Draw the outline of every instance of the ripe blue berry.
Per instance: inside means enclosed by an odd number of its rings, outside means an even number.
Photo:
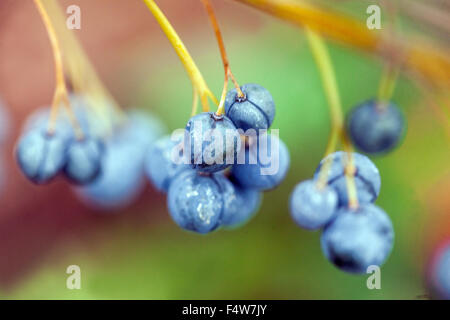
[[[391,102],[387,104],[384,108],[380,108],[375,100],[370,100],[354,108],[350,113],[347,120],[347,129],[352,140],[356,147],[367,153],[377,153],[388,152],[398,145],[403,135],[405,127],[405,123],[403,115],[396,105]]]
[[[242,226],[250,220],[258,210],[261,204],[262,198],[262,193],[255,189],[244,188],[235,183],[232,182],[233,192],[231,196],[225,197],[226,205],[226,209],[222,218],[222,226],[230,228],[234,228]]]
[[[159,137],[163,129],[162,124],[155,118],[143,113],[132,111],[124,126],[120,127],[118,131],[105,143],[105,149],[101,161],[101,173],[93,182],[84,186],[78,190],[78,194],[89,204],[97,208],[111,209],[116,208],[122,208],[130,204],[135,200],[142,190],[144,186],[144,162],[145,156],[152,143]]]
[[[57,175],[66,163],[66,153],[68,141],[67,137],[56,131],[52,134],[47,133],[46,130],[40,129],[26,131],[19,140],[16,150],[16,156],[21,170],[27,178],[36,183],[40,184],[48,182]]]
[[[393,226],[387,214],[380,208],[372,204],[361,205],[357,210],[353,210],[346,208],[341,208],[336,215],[335,219],[325,227],[321,237],[321,245],[326,258],[341,270],[352,273],[365,273],[368,267],[372,265],[381,266],[385,261],[389,255],[393,246],[394,236]]]
[[[131,143],[135,146],[143,151],[142,157],[144,157],[150,146],[160,137],[166,132],[166,129],[160,120],[151,114],[140,110],[133,109],[127,112],[127,123],[121,128],[119,130],[118,138],[127,143]]]
[[[260,190],[268,190],[276,187],[283,181],[289,168],[290,162],[290,158],[288,150],[285,144],[276,136],[270,134],[261,135],[239,155],[237,164],[233,165],[232,170],[232,174],[234,178],[241,185],[246,188],[254,188]]]
[[[50,114],[50,108],[44,107],[36,110],[28,116],[25,123],[23,127],[23,132],[31,131],[32,130],[45,131],[49,128]],[[70,139],[74,137],[74,131],[64,111],[57,117],[55,124],[55,130],[59,136],[64,137],[64,139]]]
[[[315,230],[324,227],[334,216],[337,210],[338,198],[337,194],[333,188],[327,186],[323,189],[319,189],[316,181],[312,180],[308,180],[300,183],[296,186],[290,197],[290,210],[293,220],[301,227],[310,230]]]
[[[94,181],[78,189],[81,198],[94,207],[107,209],[122,208],[130,204],[135,200],[144,186],[143,173],[142,151],[138,148],[120,141],[112,140],[105,143],[105,150],[101,160],[101,173]]]
[[[432,264],[430,272],[430,279],[433,292],[437,295],[437,298],[443,299],[450,300],[450,244],[448,244],[440,249],[437,253]]]
[[[154,186],[160,191],[167,192],[170,185],[174,177],[184,170],[191,169],[189,165],[183,163],[179,163],[178,160],[183,161],[182,143],[184,135],[182,134],[172,136],[169,135],[161,138],[151,147],[147,153],[145,164],[145,168],[147,175]]]
[[[379,172],[377,168],[369,158],[363,155],[357,153],[353,153],[353,163],[355,167],[354,179],[357,191],[358,200],[360,204],[372,203],[376,200],[379,194],[381,185],[381,180]],[[345,168],[347,161],[347,153],[339,151],[328,156],[320,162],[315,174],[315,179],[318,179],[320,170],[323,164],[331,158],[331,164],[328,170],[327,176],[328,180],[328,185],[334,188],[338,194],[339,206],[348,206],[348,199],[347,186],[345,174]]]
[[[74,139],[69,145],[67,152],[67,161],[64,170],[65,175],[72,181],[78,184],[86,184],[91,182],[101,173],[101,161],[104,151],[104,145],[100,140],[86,135],[84,138],[80,140]]]
[[[185,152],[190,155],[190,162],[192,167],[197,170],[203,172],[215,172],[220,171],[235,163],[237,154],[240,150],[241,142],[239,134],[235,126],[229,118],[225,116],[218,116],[212,112],[206,112],[193,116],[187,123],[185,136],[184,147]]]
[[[225,111],[227,116],[231,119],[238,129],[246,131],[249,129],[254,129],[258,133],[260,129],[267,130],[271,125],[275,116],[275,105],[272,97],[269,91],[260,85],[254,84],[246,84],[241,87],[241,90],[246,97],[240,98],[235,88],[229,91],[226,97],[225,104]]]
[[[221,173],[203,174],[191,169],[184,171],[173,180],[169,188],[167,201],[170,215],[177,225],[186,230],[192,231],[203,234],[208,233],[216,229],[220,226],[223,214],[226,209],[226,199],[235,192],[229,181]]]

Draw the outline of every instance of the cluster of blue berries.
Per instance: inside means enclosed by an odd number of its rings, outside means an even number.
[[[169,213],[177,225],[186,230],[204,234],[222,227],[230,228],[243,225],[255,214],[260,205],[263,191],[272,189],[279,185],[286,175],[290,163],[288,150],[284,144],[276,135],[267,133],[275,115],[275,105],[269,92],[259,85],[248,84],[241,87],[244,96],[239,96],[235,88],[228,93],[225,103],[225,115],[220,115],[210,112],[201,113],[192,117],[188,122],[185,129],[159,139],[149,151],[146,161],[146,171],[151,182],[162,192],[167,192],[167,198]]]
[[[348,168],[349,154],[339,151],[328,156],[320,162],[313,179],[301,182],[295,188],[290,198],[290,210],[292,218],[300,227],[310,230],[324,229],[321,236],[321,246],[326,258],[343,271],[354,273],[365,273],[370,264],[380,266],[387,258],[393,246],[394,234],[393,227],[389,217],[382,209],[373,204],[379,195],[381,183],[379,171],[369,158],[356,152],[351,154],[354,169],[352,173],[347,172]],[[349,200],[347,181],[349,174],[354,178],[359,206],[355,209],[348,206]],[[321,184],[322,177],[326,177],[325,183]]]
[[[49,130],[50,112],[48,108],[39,109],[28,118],[16,148],[16,156],[21,170],[28,179],[37,184],[48,183],[60,174],[64,175],[69,181],[75,185],[76,194],[87,203],[96,207],[110,209],[126,206],[133,201],[143,187],[144,178],[144,160],[147,149],[164,131],[163,127],[157,119],[141,112],[132,110],[126,113],[123,120],[114,124],[107,134],[102,130],[98,130],[99,120],[92,126],[93,111],[88,105],[87,99],[79,96],[72,96],[70,100],[76,117],[83,133],[81,138],[76,136],[69,120],[67,112],[61,111],[56,120],[53,129]]]
[[[447,241],[444,245],[441,246],[435,255],[430,267],[429,272],[428,283],[431,289],[433,294],[436,298],[450,300],[450,242]]]

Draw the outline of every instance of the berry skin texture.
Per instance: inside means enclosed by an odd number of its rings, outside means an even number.
[[[270,134],[258,136],[256,140],[239,155],[238,159],[239,163],[232,166],[232,175],[237,182],[242,186],[246,188],[253,188],[262,191],[273,189],[279,185],[284,179],[289,169],[290,163],[290,159],[289,152],[285,144],[277,137]],[[277,150],[272,150],[272,143],[274,149],[278,146]],[[262,142],[266,140],[268,142]]]
[[[354,108],[350,113],[347,119],[347,130],[352,141],[358,149],[366,153],[384,153],[390,151],[398,145],[404,134],[405,128],[405,123],[404,116],[396,105],[391,102],[386,105],[384,109],[378,108],[375,99],[364,103]]]
[[[182,145],[183,134],[172,136],[168,135],[161,138],[150,148],[147,154],[145,164],[145,170],[148,177],[154,186],[160,191],[167,192],[172,181],[179,173],[186,169],[190,169],[189,165],[182,163],[178,163],[173,160],[178,160],[183,161],[183,155],[181,150],[176,147],[181,143]],[[179,159],[175,159],[173,156],[175,151],[179,149]]]
[[[222,218],[222,225],[227,228],[237,228],[242,226],[248,222],[256,213],[260,207],[262,200],[262,193],[257,190],[253,189],[244,188],[234,183],[232,185],[234,189],[233,191],[234,197],[225,197],[226,205],[226,209]]]
[[[225,114],[231,119],[238,129],[246,131],[249,129],[254,129],[258,133],[259,130],[267,130],[271,125],[275,116],[275,105],[272,97],[269,91],[260,85],[254,84],[246,84],[241,87],[241,91],[245,94],[245,98],[239,98],[237,91],[235,88],[229,91],[226,97],[225,104]]]
[[[361,204],[373,203],[377,198],[379,194],[381,186],[381,178],[378,169],[368,157],[358,153],[353,153],[353,161],[356,169],[354,177],[357,191],[358,202]],[[345,173],[345,164],[347,160],[347,155],[344,151],[339,151],[329,155],[321,161],[316,171],[314,178],[317,180],[319,177],[319,173],[322,166],[331,156],[332,162],[328,170],[328,185],[334,188],[338,194],[339,206],[348,206],[348,197]]]
[[[177,225],[186,230],[204,234],[208,233],[218,228],[221,224],[221,220],[226,207],[225,199],[230,197],[234,199],[234,189],[230,182],[220,173],[216,173],[207,175],[201,174],[194,170],[190,169],[182,172],[173,181],[169,188],[167,200],[170,215]]]
[[[390,219],[386,213],[378,207],[372,204],[362,205],[356,210],[341,208],[338,212],[335,219],[331,223],[325,227],[321,237],[321,245],[326,258],[336,266],[342,270],[351,273],[366,273],[368,267],[371,265],[381,266],[385,261],[389,255],[393,247],[394,235],[393,227]]]
[[[43,184],[48,182],[54,178],[60,171],[66,163],[66,152],[68,143],[68,139],[63,135],[56,132],[52,134],[48,134],[45,130],[36,129],[25,132],[19,140],[16,150],[16,157],[21,170],[26,177],[36,184]]]
[[[431,266],[430,275],[431,288],[436,297],[440,299],[450,300],[450,242],[438,251],[433,260],[434,260]]]
[[[206,112],[193,116],[187,123],[184,141],[184,149],[190,156],[190,161],[192,168],[202,172],[212,173],[223,170],[236,161],[237,154],[240,150],[241,146],[241,142],[239,134],[233,122],[227,116],[218,116],[212,112]]]
[[[337,212],[338,196],[334,189],[330,187],[326,187],[322,189],[318,189],[316,180],[309,180],[298,183],[290,197],[290,210],[293,220],[301,227],[308,230],[316,230],[325,226],[329,222],[330,222]]]
[[[85,137],[81,140],[74,139],[70,144],[67,151],[67,161],[63,171],[68,179],[77,184],[86,184],[91,182],[98,177],[101,171],[101,163],[104,150],[104,146],[101,140],[90,137]]]

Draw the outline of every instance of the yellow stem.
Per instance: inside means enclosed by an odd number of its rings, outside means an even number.
[[[52,103],[48,128],[48,133],[53,134],[54,132],[57,118],[61,103],[63,103],[70,111],[71,109],[70,102],[68,96],[67,89],[65,81],[61,50],[55,30],[47,12],[41,1],[42,0],[34,0],[36,6],[39,12],[48,34],[52,49],[54,58],[56,84]],[[81,139],[84,135],[74,116],[72,123],[77,138]]]
[[[315,61],[320,73],[322,82],[327,100],[331,118],[331,130],[328,145],[325,153],[325,157],[335,151],[338,142],[343,132],[343,120],[342,109],[340,101],[339,91],[337,85],[336,78],[329,54],[325,44],[319,35],[308,28],[305,31]],[[328,169],[331,161],[327,161],[322,167],[319,175],[318,184],[319,187],[324,187],[327,182]]]
[[[343,138],[344,150],[346,151],[347,157],[344,164],[344,169],[346,181],[346,185],[348,194],[348,201],[349,199],[348,206],[349,208],[354,210],[358,208],[359,204],[357,196],[357,191],[354,176],[355,178],[355,173],[356,169],[354,164],[353,149],[347,135],[344,132]]]
[[[185,46],[168,20],[153,0],[143,0],[157,21],[171,43],[186,70],[194,88],[198,91],[202,105],[204,111],[209,111],[208,97],[212,99],[217,106],[219,103],[208,87],[201,73],[189,53]]]
[[[105,87],[99,78],[79,42],[73,32],[66,27],[66,18],[61,8],[56,0],[45,0],[44,6],[55,24],[58,37],[60,39],[62,48],[66,54],[63,58],[67,68],[68,76],[72,84],[74,93],[81,93],[87,102],[87,106],[93,110],[98,117],[89,120],[92,126],[98,126],[102,127],[102,134],[109,135],[113,130],[114,125],[120,125],[126,120],[126,116],[124,112]]]
[[[381,109],[385,108],[392,97],[398,77],[399,73],[399,69],[396,67],[388,64],[384,67],[378,90],[377,100],[377,106]]]
[[[284,20],[300,26],[306,26],[317,32],[321,33],[330,38],[380,56],[384,58],[397,56],[396,60],[404,63],[405,68],[422,75],[436,86],[449,88],[450,82],[450,56],[446,54],[447,50],[435,43],[420,41],[403,42],[398,39],[391,39],[384,34],[371,31],[362,22],[322,8],[317,5],[291,0],[235,0],[235,1],[248,5]]]
[[[224,104],[226,96],[228,84],[228,79],[230,76],[235,87],[239,97],[243,98],[244,94],[241,89],[231,70],[231,69],[227,55],[224,42],[220,28],[212,6],[209,0],[202,0],[203,5],[204,5],[207,12],[217,40],[219,47],[224,68],[225,78],[224,84],[221,97],[218,108],[216,114],[220,115],[224,114]]]

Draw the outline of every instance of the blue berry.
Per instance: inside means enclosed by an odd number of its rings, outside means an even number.
[[[44,107],[36,110],[31,114],[27,118],[25,123],[23,127],[23,132],[31,131],[34,130],[45,131],[49,128],[50,112],[50,108]],[[55,124],[55,130],[59,136],[64,137],[64,139],[70,139],[74,137],[74,132],[70,123],[65,113],[63,111],[57,118]]]
[[[189,169],[189,165],[183,163],[179,163],[178,160],[183,161],[184,156],[182,150],[183,134],[177,134],[179,135],[172,136],[168,135],[161,138],[150,148],[147,154],[145,164],[145,168],[147,175],[154,186],[160,191],[167,192],[171,182],[178,174],[184,170]],[[178,155],[178,159],[174,158]]]
[[[229,91],[226,97],[225,104],[225,111],[227,116],[231,119],[238,129],[246,131],[249,129],[255,129],[257,134],[261,130],[267,130],[271,125],[275,116],[275,105],[272,97],[269,91],[260,85],[254,84],[246,84],[241,87],[241,90],[246,97],[240,98],[235,88]]]
[[[144,162],[146,153],[154,141],[158,139],[163,130],[163,126],[157,119],[138,111],[131,111],[128,120],[105,144],[105,149],[101,161],[101,173],[93,182],[84,186],[78,190],[78,194],[89,204],[97,208],[110,209],[114,209],[126,207],[136,199],[144,187]]]
[[[223,214],[226,209],[226,199],[234,194],[233,188],[228,180],[221,173],[203,174],[191,169],[184,171],[174,179],[169,188],[167,201],[170,215],[177,225],[186,230],[203,234],[208,233],[216,229],[220,226]]]
[[[403,115],[396,105],[391,102],[387,104],[385,108],[379,108],[375,99],[364,103],[354,108],[350,113],[347,120],[347,129],[352,140],[356,147],[366,153],[377,153],[388,152],[397,146],[403,136],[405,129],[405,121]]]
[[[56,131],[52,134],[47,133],[45,129],[37,129],[33,130],[30,130],[24,133],[19,140],[16,150],[16,156],[21,170],[27,178],[36,183],[40,184],[48,182],[57,175],[66,163],[66,153],[68,142],[67,137]]]
[[[114,140],[106,142],[104,153],[101,159],[101,172],[97,178],[92,182],[78,189],[78,192],[82,199],[95,208],[112,209],[119,209],[127,206],[135,200],[141,191],[144,185],[143,174],[143,163],[141,157],[142,150],[133,146],[113,139]]]
[[[144,157],[149,147],[160,137],[165,133],[166,129],[160,120],[151,114],[137,109],[133,109],[127,112],[127,123],[121,128],[119,130],[118,138],[128,143],[131,143],[138,148],[140,148],[143,152],[142,156]]]
[[[285,144],[276,136],[269,134],[259,136],[239,155],[237,164],[233,165],[232,170],[232,174],[234,178],[241,185],[246,188],[254,188],[260,190],[267,190],[272,189],[279,185],[284,179],[289,168],[290,162],[290,158],[288,150]]]
[[[357,210],[353,210],[346,208],[341,208],[338,212],[335,219],[325,227],[321,237],[321,245],[326,258],[341,270],[352,273],[366,273],[368,267],[372,265],[381,266],[385,261],[389,255],[393,247],[394,235],[393,227],[389,217],[383,210],[372,204],[361,205]]]
[[[290,210],[292,218],[299,226],[309,230],[315,230],[323,227],[333,218],[337,211],[338,198],[334,189],[326,186],[325,188],[319,189],[315,180],[308,180],[300,183],[295,187],[290,197]]]
[[[226,209],[222,218],[222,226],[230,228],[234,228],[242,226],[250,220],[258,210],[261,204],[262,198],[262,193],[255,189],[250,189],[242,187],[235,183],[231,186],[234,188],[233,193],[229,192],[231,196],[225,197],[226,205]]]
[[[202,172],[215,172],[220,171],[235,163],[237,154],[240,150],[241,142],[239,134],[236,128],[230,119],[225,116],[218,116],[212,112],[205,112],[194,116],[187,122],[184,145],[184,149],[190,157],[191,166],[195,169]]]
[[[360,204],[372,203],[376,200],[379,194],[381,185],[381,180],[379,172],[377,168],[369,158],[363,155],[356,153],[352,153],[355,170],[354,178],[357,191],[358,200]],[[328,170],[327,178],[329,186],[333,187],[337,191],[339,202],[339,206],[348,206],[348,199],[347,186],[345,174],[345,168],[347,160],[347,153],[339,151],[328,156],[320,162],[315,174],[315,179],[318,179],[320,170],[323,164],[331,158],[331,164]]]
[[[450,300],[450,244],[448,244],[440,249],[434,259],[433,263],[431,267],[431,283],[432,289],[437,296],[437,298],[443,299]]]
[[[80,140],[74,139],[69,145],[67,152],[67,161],[64,170],[65,175],[72,181],[78,184],[86,184],[91,182],[96,178],[97,178],[101,171],[101,161],[104,151],[104,146],[101,140],[87,136]]]

